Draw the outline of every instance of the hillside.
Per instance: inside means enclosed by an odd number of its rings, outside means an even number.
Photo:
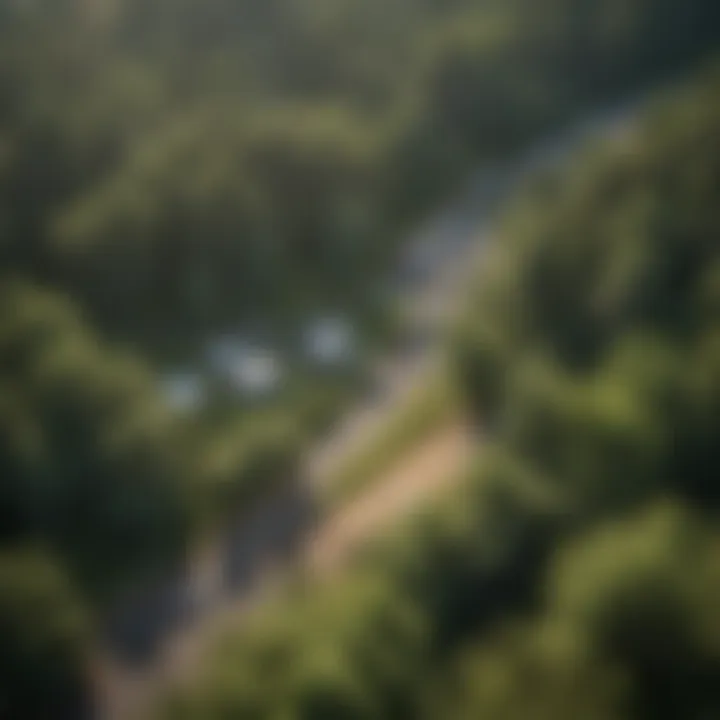
[[[494,433],[462,487],[396,537],[382,542],[334,584],[313,587],[259,612],[250,624],[224,634],[207,661],[195,687],[179,689],[162,716],[172,718],[271,717],[315,718],[528,718],[679,718],[716,715],[720,674],[717,504],[718,376],[718,233],[720,84],[714,72],[651,107],[637,133],[593,149],[570,168],[529,189],[527,199],[511,210],[493,262],[487,267],[457,340],[458,367],[471,404]]]
[[[298,496],[309,517],[317,513],[319,491],[302,477],[307,450],[332,433],[341,410],[384,389],[373,381],[376,360],[410,354],[427,339],[413,334],[412,321],[434,313],[435,294],[405,293],[406,285],[436,287],[441,261],[420,242],[423,221],[464,193],[471,178],[522,158],[536,141],[602,109],[684,76],[713,55],[720,41],[720,9],[712,0],[0,0],[0,716],[73,719],[89,716],[95,653],[126,608],[188,570],[197,546],[228,533],[247,533],[277,495]],[[626,151],[600,152],[568,180],[547,177],[526,209],[513,211],[493,278],[478,281],[478,297],[457,343],[458,373],[469,410],[523,470],[556,479],[547,486],[581,518],[632,506],[659,487],[695,507],[713,507],[713,454],[715,285],[714,100],[697,101],[691,88]],[[432,610],[420,610],[424,629],[403,626],[397,649],[438,636],[469,613],[449,580],[433,577],[432,543],[392,577],[388,598],[409,595],[412,607],[428,599],[410,576],[427,571]],[[420,667],[436,650],[414,652],[403,678],[375,675],[385,645],[371,646],[370,677],[335,676],[332,689],[356,695],[366,717],[413,706]],[[545,539],[533,516],[530,530],[518,519],[506,552],[541,557]],[[154,629],[176,614],[151,603],[151,617],[120,636],[150,646]],[[523,605],[513,571],[496,558],[503,603]],[[302,681],[273,671],[272,702],[287,703]],[[364,597],[338,601],[338,618],[357,609],[359,628],[365,620]],[[403,427],[381,453],[390,456],[406,441]],[[305,714],[337,716],[340,710],[315,708],[315,689]],[[320,641],[289,632],[280,644]],[[233,703],[248,700],[231,680]],[[402,357],[391,372],[410,376]],[[456,558],[440,559],[443,570],[454,571]],[[413,307],[397,313],[396,295]]]

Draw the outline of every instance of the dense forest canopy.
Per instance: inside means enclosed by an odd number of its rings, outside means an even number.
[[[412,224],[452,192],[475,167],[519,152],[533,139],[589,109],[680,73],[715,50],[720,34],[720,8],[715,0],[19,0],[0,0],[0,642],[0,716],[77,717],[85,700],[88,638],[119,591],[180,562],[197,534],[217,527],[294,474],[302,444],[348,398],[350,379],[321,372],[294,375],[284,397],[263,407],[238,402],[221,383],[212,409],[186,417],[170,412],[158,386],[157,369],[194,363],[215,335],[248,324],[290,346],[308,316],[338,308],[368,335],[383,327],[380,282]],[[717,266],[717,99],[711,81],[678,97],[678,112],[661,111],[628,157],[600,153],[558,190],[549,179],[534,209],[517,213],[502,271],[483,283],[457,352],[469,402],[505,448],[481,474],[494,476],[496,495],[477,498],[505,536],[478,561],[475,541],[489,530],[475,522],[459,540],[439,522],[436,536],[411,538],[374,588],[322,600],[334,622],[320,635],[311,608],[231,653],[228,698],[210,681],[199,716],[251,711],[266,717],[272,702],[301,717],[392,717],[418,707],[418,678],[437,678],[460,658],[458,638],[509,608],[525,607],[537,584],[531,570],[567,528],[551,511],[547,517],[504,484],[547,477],[547,495],[572,507],[570,526],[667,492],[691,507],[652,533],[694,522],[699,507],[715,507],[718,271]],[[316,664],[260,681],[268,642],[293,656],[324,638]],[[690,591],[677,600],[678,639],[706,673],[706,659],[688,637],[687,606],[701,619],[701,598]],[[609,651],[578,667],[594,692],[603,693]],[[666,666],[650,671],[621,650],[619,663],[642,675],[642,693],[670,672]],[[512,637],[497,650],[510,678],[521,671]],[[710,597],[715,578],[700,554],[695,559]],[[345,650],[368,674],[334,661]],[[470,673],[486,661],[484,644],[467,664]],[[506,702],[480,691],[466,702]],[[517,653],[544,653],[524,639]],[[476,588],[488,590],[478,609]]]
[[[712,2],[587,2],[583,0],[426,2],[422,0],[358,1],[305,0],[178,2],[115,0],[92,2],[8,2],[3,4],[0,86],[0,183],[3,213],[3,254],[9,263],[74,295],[103,332],[155,351],[180,334],[186,351],[211,332],[247,317],[282,315],[287,304],[313,305],[342,300],[358,304],[368,277],[397,242],[398,229],[437,195],[449,192],[461,174],[486,157],[512,147],[578,107],[686,62],[712,43],[718,11]]]
[[[138,565],[153,565],[153,554],[161,552],[158,561],[169,562],[164,552],[174,553],[187,521],[187,483],[176,425],[168,410],[158,403],[151,378],[137,362],[106,352],[80,322],[70,306],[49,295],[23,285],[5,283],[0,300],[0,350],[3,359],[1,420],[2,424],[2,538],[5,543],[21,537],[41,539],[65,556],[83,586],[96,589]]]
[[[664,719],[714,716],[720,711],[717,689],[720,673],[717,491],[720,384],[720,318],[718,305],[720,161],[720,77],[716,71],[659,102],[630,133],[592,149],[574,166],[533,185],[524,201],[510,209],[499,244],[491,252],[455,344],[457,366],[472,409],[493,432],[464,485],[423,518],[412,522],[401,539],[386,540],[337,582],[310,588],[261,612],[234,635],[224,633],[195,687],[180,689],[165,709],[167,718],[431,718]]]

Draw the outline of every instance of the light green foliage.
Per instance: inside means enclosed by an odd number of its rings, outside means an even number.
[[[636,704],[647,717],[675,717],[686,714],[718,711],[714,687],[720,668],[720,651],[717,608],[720,601],[717,530],[686,511],[665,503],[649,509],[637,517],[605,526],[573,546],[562,550],[551,574],[549,613],[588,634],[596,648],[606,656],[626,667],[634,681],[633,693]]]
[[[717,73],[711,73],[656,107],[632,138],[593,154],[565,180],[556,178],[526,217],[515,218],[488,284],[498,304],[481,305],[477,333],[469,316],[459,357],[480,416],[487,416],[547,487],[558,488],[573,508],[570,527],[582,537],[561,541],[542,592],[541,612],[531,627],[521,626],[512,642],[481,643],[470,662],[464,698],[456,703],[458,717],[521,717],[526,715],[560,717],[597,712],[599,717],[672,718],[717,714],[716,687],[720,673],[717,634],[717,521],[700,513],[717,504],[718,422],[714,353],[717,324],[707,294],[718,263],[717,220],[718,187],[716,131],[719,111]],[[574,666],[564,668],[536,642],[551,629],[584,649]],[[502,366],[504,382],[490,404],[481,390],[486,369]],[[628,517],[629,510],[658,497],[666,499]],[[696,504],[696,511],[684,508],[684,500]],[[442,683],[451,694],[453,677]],[[488,343],[489,332],[504,341]]]
[[[480,464],[462,484],[464,501],[453,500],[404,529],[400,537],[368,548],[356,567],[333,582],[304,588],[250,616],[236,631],[223,630],[196,686],[177,690],[166,702],[161,715],[172,719],[209,718],[244,715],[266,718],[392,718],[418,715],[427,690],[421,684],[446,646],[456,642],[468,622],[486,622],[526,599],[520,599],[534,574],[533,552],[547,540],[548,519],[558,514],[557,501],[541,491],[526,471],[499,452]]]
[[[545,613],[531,623],[518,623],[501,630],[496,638],[480,644],[450,670],[430,708],[443,708],[454,718],[573,718],[580,716],[595,718],[678,717],[717,711],[713,688],[720,666],[717,615],[718,591],[718,534],[694,515],[669,502],[661,502],[629,518],[606,524],[575,541],[560,547],[549,573]]]
[[[337,587],[327,588],[320,596],[296,597],[293,613],[288,614],[283,607],[263,609],[248,628],[235,634],[224,634],[211,665],[207,667],[199,690],[180,693],[169,705],[167,716],[171,718],[212,718],[246,714],[262,717],[319,718],[359,718],[392,716],[403,707],[408,690],[423,660],[427,637],[422,617],[409,599],[403,601],[395,584],[373,574],[360,574]]]
[[[558,178],[550,189],[517,211],[527,215],[508,222],[509,239],[488,271],[487,286],[474,301],[477,308],[460,331],[458,360],[478,414],[513,438],[514,445],[560,479],[568,478],[577,492],[584,484],[589,503],[596,507],[603,482],[611,498],[621,501],[616,488],[639,489],[652,477],[659,486],[666,481],[692,484],[706,481],[673,475],[672,435],[692,426],[687,442],[698,445],[702,436],[693,418],[718,401],[707,374],[708,349],[715,319],[707,299],[717,261],[716,181],[711,180],[718,156],[715,138],[719,107],[716,74],[710,72],[703,82],[657,108],[631,138],[591,154],[566,182]],[[709,381],[703,400],[693,385]]]
[[[486,717],[502,720],[521,720],[530,717],[540,720],[574,720],[579,717],[595,720],[618,720],[628,716],[625,692],[627,681],[621,672],[594,656],[592,647],[581,634],[562,625],[546,623],[536,627],[521,625],[505,630],[495,639],[489,641],[451,668],[450,677],[442,693],[429,704],[428,718],[440,715],[457,720],[473,720]]]

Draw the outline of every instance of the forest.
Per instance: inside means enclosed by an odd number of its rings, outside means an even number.
[[[720,550],[717,520],[718,425],[720,394],[718,193],[720,189],[720,77],[715,69],[649,109],[636,138],[596,149],[560,175],[545,179],[509,212],[499,245],[455,338],[455,358],[470,410],[495,431],[460,489],[392,539],[381,541],[336,583],[301,589],[298,595],[261,610],[250,624],[222,637],[192,690],[180,690],[167,704],[166,718],[409,718],[596,719],[714,717],[720,710],[720,613]]]
[[[382,287],[412,228],[480,168],[520,154],[535,140],[602,105],[674,84],[644,111],[643,127],[624,144],[592,147],[568,169],[538,179],[509,207],[490,259],[450,340],[453,368],[467,414],[490,434],[461,490],[393,541],[379,543],[341,582],[270,604],[250,632],[238,629],[207,660],[193,688],[167,694],[157,716],[172,718],[528,718],[688,718],[719,714],[720,614],[716,492],[720,370],[720,80],[712,64],[720,39],[720,6],[709,0],[0,0],[0,718],[91,718],[93,656],[107,611],[128,587],[183,564],[194,543],[279,487],[295,481],[302,452],[363,387],[363,362],[331,369],[308,362],[298,340],[312,318],[338,314],[350,319],[362,348],[389,347],[397,333]],[[226,381],[208,378],[210,399],[199,409],[180,412],[162,390],[166,372],[200,366],[214,340],[239,331],[279,347],[288,369],[281,388],[263,400],[229,391]]]

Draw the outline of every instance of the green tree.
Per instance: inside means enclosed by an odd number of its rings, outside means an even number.
[[[673,505],[660,504],[635,517],[604,526],[574,544],[560,549],[550,584],[550,612],[556,617],[588,633],[594,646],[627,669],[631,677],[635,717],[670,718],[718,713],[716,686],[720,676],[720,650],[717,616],[720,588],[717,558],[718,540],[716,531],[691,514]]]
[[[102,348],[80,321],[71,306],[54,295],[24,285],[6,284],[0,294],[0,348],[3,394],[1,426],[3,540],[37,539],[49,543],[66,562],[71,575],[86,589],[104,594],[133,575],[150,570],[159,563],[165,563],[180,552],[188,525],[188,482],[183,469],[184,455],[172,416],[164,407],[142,367]]]
[[[4,550],[0,558],[0,714],[6,718],[20,717],[35,720],[50,717],[74,719],[90,716],[88,647],[89,628],[83,607],[57,563],[42,554],[23,550]]]

